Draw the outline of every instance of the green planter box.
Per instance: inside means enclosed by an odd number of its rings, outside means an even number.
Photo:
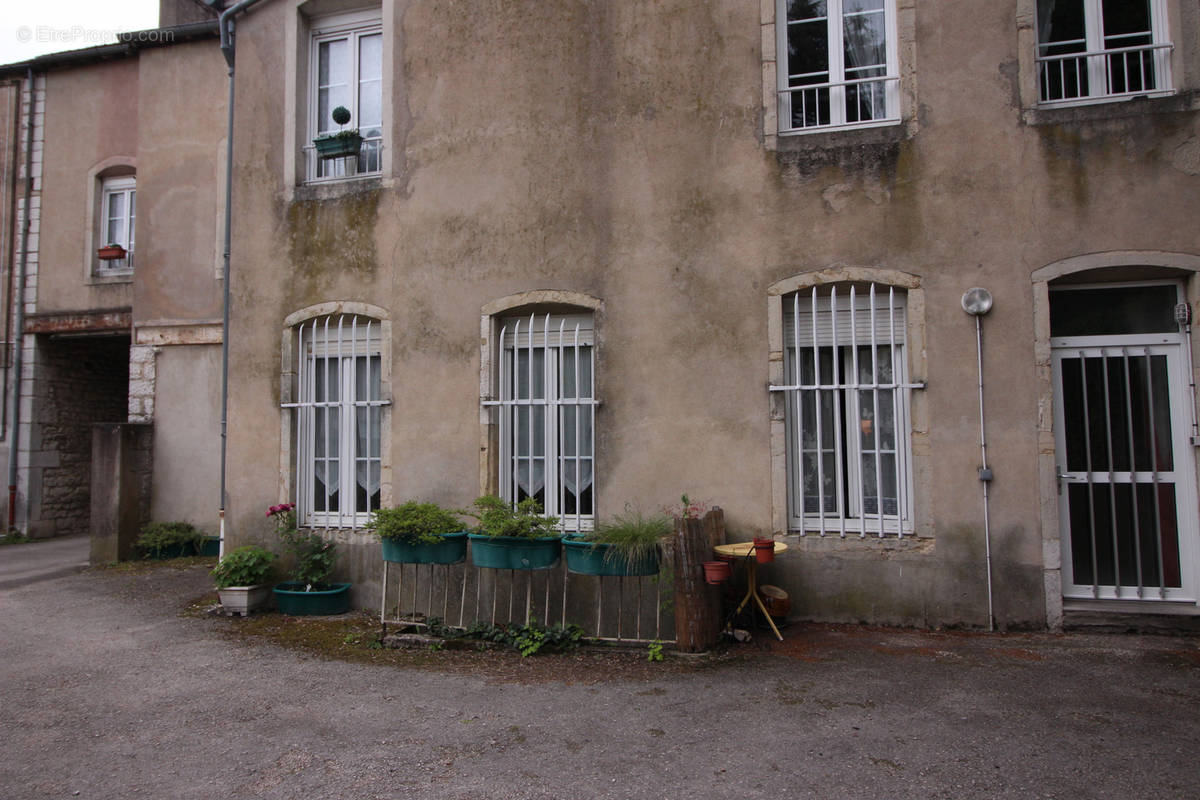
[[[464,531],[443,535],[441,542],[431,543],[412,544],[389,539],[381,539],[382,560],[395,563],[436,564],[446,565],[459,563],[465,560],[467,551],[468,533]]]
[[[320,159],[331,159],[358,155],[362,145],[362,137],[358,135],[343,137],[335,136],[319,137],[313,140],[313,144]]]
[[[349,593],[350,583],[329,584],[327,589],[306,592],[302,583],[280,583],[273,589],[277,608],[280,613],[296,616],[305,615],[331,615],[344,613],[349,610]]]
[[[174,545],[162,548],[158,553],[148,553],[147,557],[153,559],[168,559],[198,556],[208,556],[215,557],[219,555],[220,541],[218,537],[206,537],[198,549],[191,544],[183,545]]]
[[[529,539],[510,537],[490,537],[473,533],[468,535],[471,542],[471,561],[478,567],[498,569],[517,569],[532,570],[549,568],[558,562],[561,549],[561,538]]]
[[[599,576],[641,576],[654,575],[659,572],[659,560],[657,552],[653,554],[631,562],[622,555],[610,556],[609,552],[614,545],[570,539],[563,539],[563,545],[568,570],[575,573]]]

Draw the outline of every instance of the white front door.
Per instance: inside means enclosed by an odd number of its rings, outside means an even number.
[[[1068,598],[1195,602],[1197,595],[1197,500],[1191,412],[1192,395],[1187,378],[1186,337],[1172,322],[1172,305],[1156,311],[1152,306],[1166,304],[1174,292],[1161,291],[1174,283],[1127,287],[1081,287],[1051,294],[1056,456],[1061,527],[1063,594]],[[1058,331],[1067,335],[1054,336],[1054,308],[1059,300]]]

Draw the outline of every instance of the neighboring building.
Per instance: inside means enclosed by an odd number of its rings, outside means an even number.
[[[769,572],[802,618],[927,626],[987,626],[990,592],[1000,627],[1056,627],[1091,612],[1197,615],[1200,569],[1194,340],[1178,320],[1197,309],[1200,236],[1194,223],[1200,168],[1200,9],[1179,0],[979,0],[918,4],[914,0],[510,2],[263,0],[237,19],[229,406],[229,525],[234,542],[266,537],[265,506],[296,500],[303,521],[340,540],[359,604],[378,604],[380,569],[374,538],[362,528],[371,510],[417,496],[463,507],[480,493],[537,497],[572,530],[635,504],[649,511],[687,494],[722,505],[733,536],[776,535],[790,546]],[[965,290],[986,287],[996,305],[982,320],[991,576],[985,543],[975,320],[960,306]],[[322,161],[311,140],[339,129],[330,113],[344,105],[364,139],[357,156]],[[217,148],[223,82],[205,77],[194,89],[212,97],[186,146]],[[210,319],[220,310],[178,294],[177,319]],[[159,395],[154,412],[156,444],[170,428]],[[213,42],[162,49],[211,58]],[[142,204],[140,239],[158,235]]]
[[[221,315],[219,196],[227,86],[214,20],[125,35],[121,43],[38,57],[27,63],[0,67],[3,90],[5,308],[8,331],[15,325],[16,306],[8,300],[20,270],[26,187],[25,158],[30,102],[34,102],[28,248],[25,256],[24,329],[5,349],[4,459],[13,440],[14,340],[23,348],[15,525],[36,538],[88,531],[92,453],[92,422],[150,423],[137,438],[150,485],[142,487],[144,517],[188,520],[211,530],[217,525]],[[115,259],[100,251],[109,243],[121,247]]]

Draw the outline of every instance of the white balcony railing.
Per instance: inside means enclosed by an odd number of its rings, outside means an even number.
[[[359,155],[328,159],[319,158],[315,147],[310,144],[304,147],[306,183],[313,183],[363,177],[380,173],[382,168],[382,137],[364,137]]]
[[[781,132],[797,131],[844,125],[866,125],[872,123],[893,122],[898,119],[898,88],[899,76],[881,76],[843,81],[801,85],[779,89]]]
[[[1170,91],[1169,55],[1174,45],[1163,43],[1075,53],[1043,55],[1037,57],[1040,103],[1053,103],[1165,93]],[[1041,45],[1044,49],[1056,45]]]

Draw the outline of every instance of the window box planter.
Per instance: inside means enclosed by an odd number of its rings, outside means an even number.
[[[313,144],[320,159],[324,160],[358,155],[361,149],[363,138],[356,132],[349,132],[314,138]]]
[[[271,595],[271,587],[265,584],[259,584],[250,586],[238,586],[228,587],[217,589],[221,605],[226,614],[238,614],[245,617],[252,611],[264,607],[267,603]]]
[[[430,564],[449,565],[463,562],[466,558],[468,535],[466,531],[444,534],[441,541],[433,543],[420,543],[416,544],[390,539],[381,539],[382,560],[395,563]]]
[[[557,536],[536,539],[513,537],[492,537],[473,533],[468,535],[471,542],[471,558],[475,566],[497,569],[515,569],[532,570],[549,568],[558,562],[561,550],[561,537]]]
[[[567,569],[574,573],[598,576],[643,576],[654,575],[659,572],[659,557],[657,552],[651,555],[631,561],[624,555],[611,553],[615,545],[574,539],[564,539],[562,543],[565,553]]]
[[[294,616],[309,615],[332,615],[344,613],[349,610],[349,595],[350,583],[320,584],[323,588],[305,591],[305,584],[285,582],[275,586],[273,590],[277,608],[281,613]]]
[[[98,258],[103,261],[110,261],[124,259],[127,254],[126,249],[119,245],[107,245],[99,248],[97,252]]]

